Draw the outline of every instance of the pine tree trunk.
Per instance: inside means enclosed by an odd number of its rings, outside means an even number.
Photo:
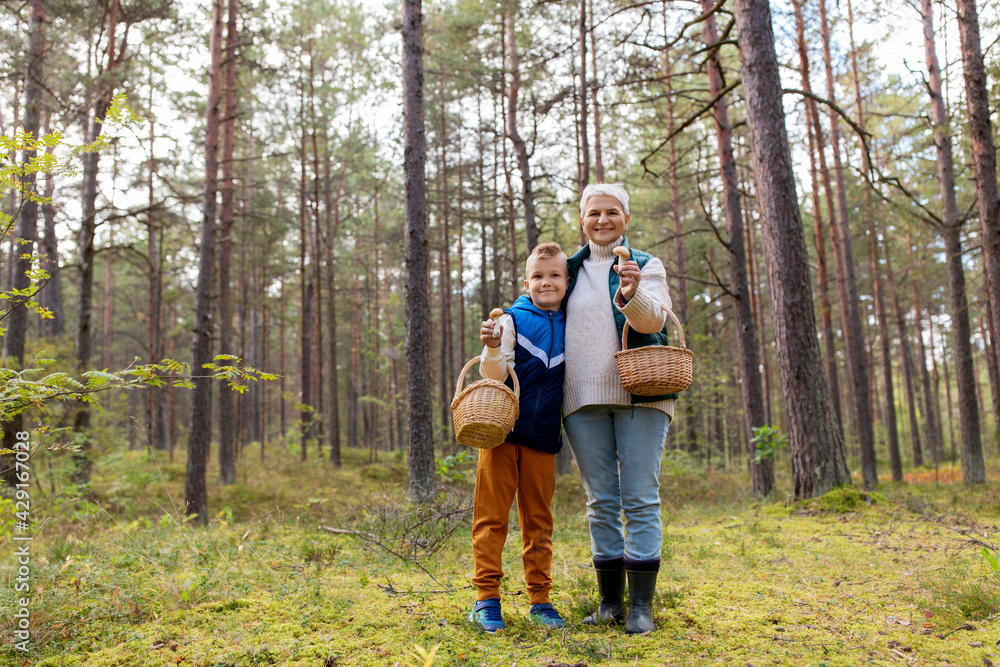
[[[45,46],[46,3],[42,0],[31,0],[28,29],[28,68],[24,91],[25,101],[23,131],[37,138],[41,124],[41,100]],[[30,198],[22,195],[14,236],[24,241],[12,256],[13,278],[12,285],[14,289],[27,290],[30,286],[31,258],[37,238],[38,203]],[[28,323],[28,310],[22,303],[27,299],[14,297],[7,304],[6,328],[3,337],[3,350],[6,364],[19,369],[23,366]],[[24,423],[23,412],[19,412],[12,420],[3,423],[3,449],[13,451],[18,432],[22,431]],[[13,454],[4,454],[0,460],[0,475],[8,486],[14,487],[18,482]],[[36,173],[26,170],[22,182],[23,192],[36,194]],[[22,150],[21,165],[27,165],[36,155],[36,150]]]
[[[208,510],[206,480],[206,467],[211,435],[211,407],[212,381],[203,368],[211,359],[211,305],[215,258],[215,238],[218,180],[218,158],[222,77],[221,69],[222,51],[222,29],[224,8],[222,0],[215,0],[213,5],[208,96],[205,149],[206,168],[203,189],[203,212],[200,240],[199,273],[196,289],[196,302],[192,359],[192,372],[195,376],[192,397],[185,484],[186,514],[194,517],[202,525],[208,524]]]
[[[250,249],[254,256],[261,257],[263,261],[254,261],[250,271],[249,285],[250,295],[248,362],[252,367],[264,370],[268,369],[266,358],[267,323],[266,310],[266,296],[262,292],[262,285],[269,284],[267,272],[267,240],[252,244]],[[245,406],[245,420],[247,427],[247,442],[258,443],[261,449],[261,460],[263,461],[265,440],[263,423],[264,413],[263,406],[266,400],[266,383],[254,383],[249,384]],[[246,203],[248,217],[253,219],[256,213],[253,195],[256,189],[256,143],[255,136],[251,130],[248,137],[248,150],[247,171],[244,181],[243,199]]]
[[[237,0],[227,0],[227,25],[223,59],[223,94],[224,100],[222,120],[221,160],[222,180],[220,184],[221,196],[221,206],[219,226],[218,299],[219,321],[219,354],[235,354],[233,343],[231,280],[231,265],[234,210],[234,154],[236,95]],[[219,481],[222,486],[236,484],[236,457],[234,433],[234,393],[224,388],[220,388],[218,409],[219,415]]]
[[[382,355],[381,340],[382,325],[381,320],[381,290],[382,250],[380,234],[379,199],[379,188],[381,184],[377,182],[373,196],[373,204],[374,214],[372,238],[372,245],[374,249],[374,264],[372,274],[373,287],[370,292],[371,298],[374,302],[374,308],[370,311],[373,321],[372,330],[377,335],[373,335],[372,394],[377,400],[371,402],[372,422],[372,440],[373,446],[383,448],[380,407],[384,398],[382,391],[381,380]]]
[[[676,147],[674,101],[672,63],[670,49],[664,51],[664,79],[666,90],[667,131],[671,137],[668,143],[669,157],[670,161],[669,172],[671,199],[670,207],[674,236],[674,264],[678,277],[674,303],[675,313],[683,324],[688,322],[688,307],[686,271],[686,253],[680,207],[680,193],[678,173],[678,163]]]
[[[957,440],[954,431],[954,423],[953,414],[954,416],[950,374],[947,354],[943,358],[947,406],[947,411],[949,419],[949,442],[950,462],[953,467],[956,463],[956,444]]]
[[[932,406],[934,415],[935,437],[938,455],[936,461],[939,463],[944,461],[944,442],[941,405],[940,400],[940,376],[937,365],[937,354],[934,333],[934,322],[931,310],[927,308],[929,356],[931,361],[931,378],[933,389]],[[984,415],[985,411],[981,409],[980,415]]]
[[[963,481],[967,484],[985,483],[985,471],[982,453],[980,425],[976,391],[976,377],[973,365],[971,342],[971,331],[965,287],[965,278],[961,260],[962,252],[959,228],[943,230],[948,268],[952,321],[952,339],[958,394],[959,419],[961,434],[961,458]]]
[[[416,501],[424,501],[433,497],[435,486],[429,339],[430,320],[428,266],[428,250],[425,173],[426,151],[426,138],[424,122],[422,0],[403,0],[404,165],[405,185],[405,230],[406,281],[405,300],[407,378],[407,423],[409,496]]]
[[[337,315],[335,295],[336,265],[333,249],[334,240],[339,232],[341,220],[340,209],[346,171],[346,160],[342,165],[339,175],[335,199],[331,202],[329,196],[331,188],[329,175],[331,159],[328,151],[325,157],[325,169],[327,183],[325,190],[327,199],[326,206],[327,239],[325,251],[327,268],[326,277],[327,310],[327,324],[330,346],[328,353],[330,393],[330,399],[327,410],[327,420],[330,425],[328,432],[329,457],[332,465],[336,468],[342,467],[340,411],[340,397],[338,356]]]
[[[150,119],[148,178],[147,185],[149,210],[147,214],[146,224],[149,270],[149,309],[148,340],[149,362],[159,362],[163,357],[163,334],[161,321],[163,260],[161,253],[160,233],[154,213],[155,195],[154,180],[158,164],[154,154],[156,136],[155,121]],[[164,421],[164,389],[157,387],[148,387],[145,391],[146,433],[147,444],[157,450],[162,451],[167,449],[166,428]],[[151,83],[149,104],[152,104],[153,88]]]
[[[762,368],[762,387],[764,399],[765,423],[774,425],[771,407],[771,390],[772,386],[769,356],[767,352],[768,347],[766,338],[767,332],[765,325],[764,311],[759,291],[760,286],[758,258],[760,253],[755,251],[755,244],[754,221],[750,213],[753,200],[746,196],[743,201],[745,235],[748,261],[748,279],[750,286],[750,302],[756,330],[759,334],[759,356]],[[749,193],[749,186],[742,189]]]
[[[307,146],[306,101],[305,83],[303,79],[300,90],[300,147],[299,218],[299,283],[301,304],[300,319],[300,460],[306,462],[308,454],[308,441],[312,434],[312,420],[313,398],[311,393],[313,384],[312,377],[312,304],[313,294],[312,273],[308,270],[307,251],[310,230],[306,167],[308,155]]]
[[[829,281],[823,217],[819,205],[818,186],[815,179],[816,168],[814,164],[817,160],[824,189],[827,215],[832,227],[835,216],[834,195],[825,155],[825,139],[819,120],[819,113],[814,99],[806,98],[804,102],[807,121],[808,134],[813,143],[810,147],[810,159],[813,178],[812,187],[813,197],[814,237],[817,262],[817,282],[825,364],[838,429],[843,433],[843,411],[840,398],[839,373],[836,360],[835,340],[832,323],[832,311],[829,295]],[[801,2],[793,0],[797,34],[797,45],[803,91],[812,93],[808,54],[805,37]]]
[[[357,257],[355,257],[351,281],[352,308],[351,323],[351,349],[349,394],[348,401],[348,446],[359,446],[361,437],[360,418],[360,384],[361,380],[360,367],[360,298],[357,273],[361,270],[358,264]]]
[[[593,74],[591,85],[591,101],[593,108],[594,124],[594,170],[595,182],[602,183],[604,179],[601,138],[600,109],[598,99],[598,93],[596,47],[595,27],[592,23],[589,30],[590,40],[591,70]],[[588,0],[588,12],[593,18],[593,0]]]
[[[448,187],[447,158],[448,129],[446,119],[446,99],[442,89],[440,104],[440,153],[439,176],[440,213],[442,241],[440,259],[441,301],[440,380],[442,389],[441,394],[441,439],[447,450],[455,447],[450,416],[451,383],[456,371],[452,366],[452,359],[454,350],[452,306],[452,287],[450,213],[450,196]]]
[[[0,259],[5,261],[0,274],[4,280],[3,285],[12,285],[15,255],[17,251],[13,235],[8,240],[8,248],[0,250]],[[12,75],[12,86],[13,90],[12,99],[12,125],[16,127],[21,120],[20,113],[23,81],[20,71]],[[8,213],[12,219],[18,215],[19,195],[16,188],[10,188],[8,195]],[[8,159],[10,163],[15,163],[17,159],[16,149],[8,151]],[[83,122],[84,131],[89,130],[86,117]]]
[[[314,301],[315,307],[312,313],[312,336],[311,340],[314,372],[311,393],[314,398],[311,426],[312,435],[315,439],[317,460],[324,460],[324,456],[322,443],[324,438],[324,359],[325,351],[323,331],[324,326],[323,313],[323,287],[321,239],[322,233],[320,215],[320,162],[318,144],[318,119],[315,107],[316,94],[315,85],[315,56],[313,50],[313,43],[310,39],[309,50],[309,87],[310,133],[312,156],[312,192],[311,201],[310,254],[314,292]]]
[[[880,342],[880,350],[885,386],[885,402],[884,420],[887,436],[892,480],[900,483],[903,479],[892,375],[891,341],[885,303],[885,294],[880,263],[880,252],[877,225],[871,212],[871,192],[866,188],[864,195],[864,207],[869,245],[869,251],[874,297],[874,306]],[[866,126],[862,105],[862,99],[858,61],[853,32],[854,19],[852,2],[848,0],[848,21],[851,52],[851,60],[855,97],[855,102],[858,126],[864,131]],[[866,153],[863,164],[866,173],[872,170]],[[872,395],[877,398],[877,391],[873,391]],[[876,375],[873,369],[872,375],[873,381]]]
[[[982,54],[976,0],[956,0],[970,132],[970,141],[975,177],[976,195],[980,221],[986,279],[990,286],[991,307],[995,316],[1000,316],[1000,195],[998,191],[996,175],[996,151],[993,138],[987,89],[987,80]],[[978,419],[972,419],[975,402],[968,394],[974,379],[971,375],[971,359],[961,359],[956,352],[956,377],[962,437],[961,457],[963,480],[967,485],[985,483],[985,473]],[[964,327],[961,323],[953,326],[953,341],[964,335],[967,342],[969,330],[967,312],[963,311],[966,315]],[[946,238],[947,253],[960,257],[961,244],[954,245]],[[949,284],[957,289],[959,277],[949,272]],[[958,304],[957,297],[953,296],[953,313]],[[961,285],[964,289],[964,276]]]
[[[78,373],[89,369],[92,352],[94,260],[95,256],[96,210],[98,168],[100,151],[86,153],[83,159],[81,190],[82,221],[78,239],[79,257],[79,274],[77,298],[77,322],[75,342],[75,353]],[[123,54],[116,54],[116,31],[119,15],[119,0],[110,0],[108,11],[107,63],[97,84],[91,116],[86,121],[86,143],[92,143],[99,138],[101,127],[97,119],[103,119],[110,107],[114,91],[111,82],[105,79],[117,67]],[[73,482],[79,484],[89,483],[92,464],[89,438],[85,435],[90,425],[90,409],[88,404],[79,401],[76,405],[73,428],[79,439],[79,450],[73,454],[74,467]]]
[[[514,18],[507,15],[505,23],[510,61],[511,81],[507,91],[508,99],[506,133],[512,144],[517,162],[522,184],[522,194],[527,245],[526,252],[530,253],[538,243],[538,230],[536,226],[533,187],[529,161],[530,157],[527,147],[518,130],[517,113],[518,100],[521,84]]]
[[[280,308],[278,314],[278,325],[279,329],[278,352],[279,394],[278,398],[279,406],[279,431],[282,445],[287,446],[286,434],[287,430],[286,402],[285,397],[287,388],[286,383],[286,360],[285,356],[286,344],[286,296],[285,283],[283,278],[280,282],[279,295]]]
[[[112,368],[114,364],[112,345],[112,332],[114,312],[114,263],[115,251],[104,253],[105,272],[103,284],[101,354],[101,368],[108,369]],[[112,250],[115,246],[115,227],[113,221],[108,221],[108,247]]]
[[[764,229],[765,254],[782,386],[786,404],[793,463],[794,493],[796,498],[815,497],[838,485],[851,483],[843,443],[829,410],[831,400],[817,344],[807,251],[800,217],[782,104],[781,86],[773,36],[769,3],[764,0],[736,0],[734,4],[744,91],[747,105],[747,123],[750,130],[757,198]]]
[[[671,194],[670,208],[674,233],[674,264],[678,275],[675,307],[675,313],[682,323],[687,323],[689,317],[688,296],[688,282],[686,278],[686,253],[680,209],[680,199],[677,157],[675,131],[674,97],[671,53],[668,48],[664,53],[664,82],[666,91],[667,130],[671,137],[668,142],[670,164],[669,171]],[[685,415],[683,422],[687,427],[682,443],[676,438],[675,443],[691,453],[697,446],[697,426],[698,420],[696,412],[699,408],[700,402],[695,400],[689,395],[683,403]],[[664,35],[669,39],[664,11]]]
[[[579,123],[580,149],[579,178],[580,190],[590,182],[590,164],[588,130],[587,62],[587,0],[579,0],[580,14],[579,19],[579,50],[580,54],[579,73],[580,78],[579,85]]]
[[[509,166],[506,143],[502,143],[502,162],[506,188],[505,206],[508,235],[509,281],[510,291],[509,302],[515,301],[519,295],[520,289],[519,277],[520,273],[520,264],[518,256],[518,242],[515,215],[515,205],[511,171]]]
[[[484,134],[484,123],[481,111],[483,107],[477,93],[477,158],[476,162],[478,175],[477,184],[477,194],[480,235],[480,261],[479,274],[480,320],[485,321],[489,313],[497,302],[492,300],[492,292],[489,288],[488,272],[489,260],[487,250],[489,246],[488,225],[489,216],[487,212],[485,167],[486,159],[486,140]]]
[[[40,249],[41,253],[45,258],[44,268],[49,272],[50,276],[39,296],[42,305],[50,311],[52,317],[41,321],[39,329],[41,337],[62,337],[65,333],[65,319],[62,292],[62,279],[56,229],[56,208],[53,202],[55,191],[55,175],[50,173],[46,175],[44,194],[45,201],[40,207],[43,219],[44,234]],[[45,127],[42,132],[46,136],[49,132],[50,112],[45,112]],[[50,156],[56,147],[52,146],[45,150]]]
[[[990,325],[993,321],[991,304],[987,298],[986,305],[987,314],[985,323],[981,320],[981,326],[983,338],[986,343],[986,354],[991,391],[992,405],[994,421],[994,437],[1000,446],[1000,372],[998,372],[998,359],[996,333],[990,330]]]
[[[907,332],[905,317],[900,302],[894,279],[891,251],[887,247],[885,265],[885,273],[893,309],[893,313],[899,339],[902,358],[902,367],[906,394],[914,468],[923,465],[923,450],[917,416],[914,381],[915,366]]]
[[[922,304],[915,288],[914,291],[914,318],[915,330],[918,347],[918,369],[920,377],[924,402],[924,412],[926,420],[925,427],[925,440],[927,451],[935,465],[939,463],[941,458],[940,454],[941,446],[936,437],[937,431],[933,406],[933,395],[931,391],[930,375],[927,366],[927,353],[923,337],[922,314]],[[976,416],[978,422],[978,410]]]
[[[1000,203],[996,175],[996,153],[990,116],[991,111],[988,94],[988,82],[982,54],[978,12],[975,0],[957,0],[956,5],[963,66],[965,94],[967,104],[970,135],[969,139],[975,176],[975,188],[981,228],[980,238],[983,248],[985,281],[988,285],[992,311],[995,317],[1000,317]],[[966,483],[981,483],[985,481],[985,471],[982,461],[981,443],[971,440],[966,443],[963,431],[963,478]],[[995,320],[993,330],[1000,330]]]
[[[748,433],[766,423],[765,416],[756,335],[751,308],[744,241],[743,218],[740,202],[736,164],[732,147],[732,132],[725,99],[720,97],[714,105],[714,118],[729,242],[728,249],[730,257],[730,289],[734,296],[734,306],[736,314],[736,333],[742,403],[745,408],[745,427]],[[702,0],[702,9],[709,14],[703,24],[703,37],[709,52],[707,63],[710,96],[716,98],[723,87],[723,77],[716,44],[718,39],[715,15],[709,12],[715,4],[712,0]],[[773,460],[769,459],[753,464],[755,452],[748,450],[753,492],[756,497],[766,496],[773,490],[774,482]]]
[[[844,172],[841,156],[839,118],[834,110],[830,109],[830,140],[834,163],[834,172],[837,196],[838,225],[834,225],[831,218],[831,228],[837,230],[834,235],[835,255],[838,259],[838,286],[844,318],[844,335],[851,388],[850,392],[856,418],[863,482],[866,490],[873,490],[878,481],[872,417],[868,366],[858,296]],[[835,100],[834,79],[830,49],[829,28],[824,0],[819,0],[820,22],[826,71],[827,97],[831,102]]]

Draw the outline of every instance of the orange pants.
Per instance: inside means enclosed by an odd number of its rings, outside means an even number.
[[[555,485],[555,455],[505,441],[495,448],[480,450],[476,480],[472,536],[475,571],[472,582],[478,589],[478,601],[499,597],[500,580],[502,576],[502,551],[507,538],[510,509],[516,496],[523,543],[522,556],[524,572],[529,594],[529,605],[550,602],[553,521],[551,511],[551,502]]]

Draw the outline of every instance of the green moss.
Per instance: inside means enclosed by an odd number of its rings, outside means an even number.
[[[1000,664],[996,619],[968,602],[978,597],[990,604],[995,578],[970,540],[994,539],[995,491],[922,485],[884,488],[885,498],[845,487],[807,503],[746,500],[747,477],[693,469],[692,461],[679,456],[664,479],[665,546],[653,612],[658,631],[646,637],[626,637],[619,627],[586,627],[579,622],[598,600],[583,497],[575,475],[558,480],[551,598],[570,623],[563,632],[551,632],[530,623],[516,518],[503,557],[502,604],[509,632],[488,637],[465,619],[474,599],[469,525],[463,524],[435,557],[418,561],[430,574],[352,535],[332,535],[317,526],[350,526],[352,508],[396,494],[398,480],[404,460],[368,465],[367,451],[349,449],[344,455],[356,468],[334,471],[311,463],[250,467],[241,486],[211,490],[210,507],[232,509],[203,529],[180,523],[172,513],[170,480],[148,490],[160,508],[148,509],[137,497],[117,510],[114,520],[82,499],[41,509],[50,516],[34,543],[40,555],[33,582],[43,591],[32,604],[37,633],[33,663],[53,667],[249,666],[258,665],[323,666],[416,664],[416,649],[438,647],[436,665],[586,664],[614,667],[639,664],[704,665],[712,664],[807,665],[899,664],[893,647],[922,664]],[[95,484],[102,488],[108,475],[129,473],[134,459],[122,456],[117,469],[96,471]],[[0,615],[0,640],[10,645],[13,627]],[[0,608],[12,604],[12,590],[0,588]],[[0,654],[1,666],[22,664],[9,652]],[[976,627],[937,637],[968,622]]]
[[[820,511],[846,513],[862,510],[885,500],[884,496],[873,492],[865,492],[850,485],[845,485],[834,488],[818,498],[802,501],[803,506]]]

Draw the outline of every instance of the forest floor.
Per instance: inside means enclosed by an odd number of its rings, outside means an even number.
[[[211,524],[203,529],[181,520],[184,469],[181,457],[170,463],[144,452],[106,452],[98,463],[92,488],[54,491],[52,481],[43,477],[32,491],[32,520],[38,530],[31,544],[29,652],[15,650],[15,571],[10,516],[1,517],[0,665],[135,667],[156,665],[239,666],[262,665],[515,665],[536,667],[670,665],[1000,665],[1000,572],[994,571],[982,549],[1000,547],[1000,469],[993,463],[988,484],[967,489],[954,468],[914,471],[906,484],[883,483],[874,495],[843,488],[810,502],[795,502],[782,492],[763,502],[747,497],[747,475],[708,470],[684,455],[667,452],[662,473],[664,552],[654,609],[657,631],[644,636],[627,636],[617,627],[586,627],[579,622],[597,600],[582,491],[574,473],[557,480],[552,599],[569,622],[562,631],[545,630],[528,622],[515,512],[512,516],[502,595],[506,632],[486,636],[465,618],[474,600],[468,507],[474,455],[438,463],[453,483],[439,505],[417,510],[404,502],[405,462],[397,455],[369,464],[367,451],[348,449],[341,471],[311,462],[244,463],[237,486],[210,485]],[[790,488],[789,480],[779,475],[779,488]]]

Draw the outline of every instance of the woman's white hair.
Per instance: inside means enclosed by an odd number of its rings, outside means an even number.
[[[580,213],[581,217],[585,217],[586,213],[586,206],[590,197],[597,195],[608,195],[613,197],[619,201],[622,207],[624,216],[629,216],[629,197],[624,187],[619,183],[610,184],[606,183],[596,183],[592,184],[588,184],[583,190],[580,201]]]

